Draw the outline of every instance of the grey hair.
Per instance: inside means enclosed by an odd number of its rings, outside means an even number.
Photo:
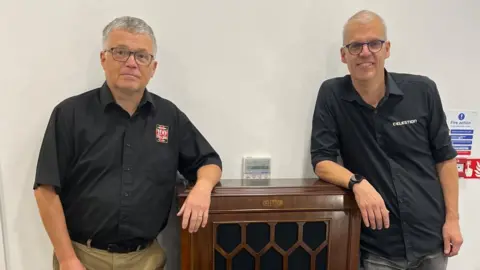
[[[355,22],[363,24],[370,23],[371,21],[378,20],[380,21],[384,29],[384,38],[387,39],[387,29],[386,24],[383,18],[376,13],[368,10],[361,10],[356,13],[349,18],[345,24],[343,28],[343,43],[345,44],[346,40],[346,36],[347,28],[352,22]]]
[[[152,39],[153,43],[153,53],[155,56],[157,49],[156,39],[152,29],[145,21],[139,18],[126,16],[116,18],[108,24],[107,24],[103,30],[103,45],[105,50],[106,43],[109,35],[113,30],[117,30],[119,29],[127,31],[131,33],[140,34],[146,34]]]

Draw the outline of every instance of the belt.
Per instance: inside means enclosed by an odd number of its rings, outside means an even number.
[[[71,240],[85,245],[88,247],[92,247],[98,249],[107,251],[113,253],[127,253],[142,250],[150,246],[153,242],[153,240],[144,240],[126,241],[115,243],[104,243],[92,240],[93,239],[87,239],[87,240],[75,238],[76,237],[71,237]]]

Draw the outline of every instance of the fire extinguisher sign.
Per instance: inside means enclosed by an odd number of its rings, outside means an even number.
[[[462,177],[468,179],[480,179],[480,159],[476,159],[458,158],[457,161],[457,167],[459,175],[459,177]]]

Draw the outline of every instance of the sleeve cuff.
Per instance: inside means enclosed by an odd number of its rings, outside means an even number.
[[[312,159],[312,165],[314,169],[319,162],[324,161],[331,161],[337,163],[337,157],[335,156],[317,156],[313,158]]]
[[[209,165],[216,165],[220,167],[220,169],[223,169],[222,164],[222,162],[220,158],[212,157],[207,158],[203,163],[202,166]]]
[[[50,184],[44,183],[35,182],[33,186],[34,191],[35,190],[39,187],[42,186],[52,186],[57,195],[60,195],[61,191],[61,188],[59,186]]]
[[[446,145],[439,149],[434,150],[433,153],[433,157],[436,163],[440,163],[454,158],[457,156],[457,152],[456,151],[453,147],[452,145]]]

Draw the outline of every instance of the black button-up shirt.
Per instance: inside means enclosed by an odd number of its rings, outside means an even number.
[[[443,250],[442,229],[445,219],[445,207],[442,188],[437,173],[436,164],[456,157],[456,153],[451,144],[448,128],[440,97],[435,83],[427,77],[416,75],[389,73],[385,70],[386,78],[386,95],[376,108],[367,104],[354,89],[350,75],[327,80],[321,86],[317,98],[312,125],[311,149],[312,165],[324,160],[336,161],[339,153],[345,167],[351,171],[365,176],[382,197],[390,214],[390,229],[374,230],[365,227],[362,221],[361,249],[384,257],[414,260],[425,254]]]
[[[211,164],[222,165],[220,157],[184,113],[171,102],[145,90],[144,95],[136,112],[131,116],[116,103],[106,83],[101,87],[67,99],[55,107],[48,124],[39,155],[34,187],[41,185],[53,185],[61,199],[70,235],[82,239],[90,239],[104,243],[114,243],[127,240],[154,239],[165,226],[167,222],[177,177],[177,170],[188,180],[195,183],[197,170],[204,165]]]

